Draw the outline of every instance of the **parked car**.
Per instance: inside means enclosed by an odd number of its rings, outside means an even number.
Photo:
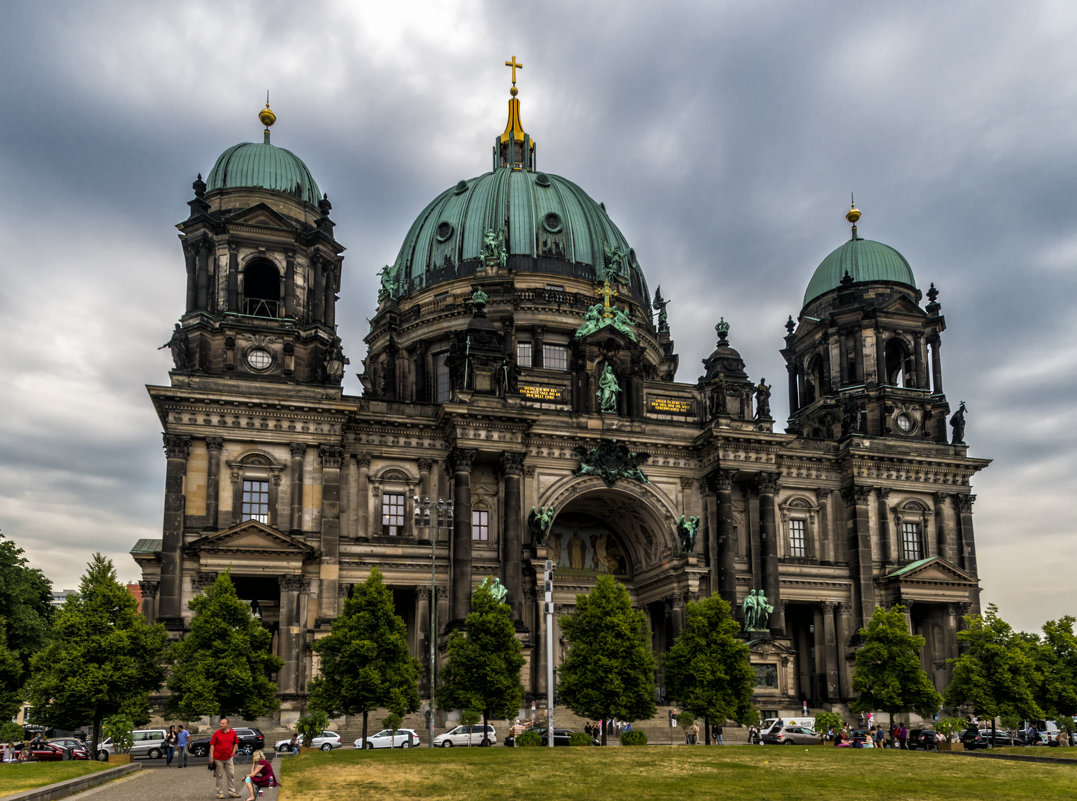
[[[57,737],[55,738],[50,738],[48,742],[71,752],[73,752],[71,758],[78,759],[84,759],[88,758],[87,751],[87,746],[79,739],[72,737]],[[83,751],[83,756],[74,756],[75,751]]]
[[[158,759],[164,756],[166,729],[139,729],[132,732],[133,742],[130,752],[131,757],[146,757],[152,759]]]
[[[317,748],[323,751],[327,751],[342,747],[340,735],[332,731],[324,730],[312,738],[311,747]],[[284,753],[291,750],[291,737],[276,741],[274,750],[278,752]]]
[[[384,729],[368,736],[365,741],[361,737],[354,740],[354,748],[359,749],[388,748],[393,747],[406,748],[417,747],[420,743],[420,736],[414,730],[401,728],[394,731],[390,729]]]
[[[819,744],[823,741],[817,732],[801,726],[785,725],[780,727],[773,727],[763,736],[764,744]]]
[[[980,730],[980,735],[986,741],[997,747],[1018,745],[1013,734],[1008,731],[1000,729],[996,729],[992,738],[991,730]]]
[[[911,750],[938,750],[938,735],[933,728],[915,728],[908,730],[907,744],[907,748]]]
[[[474,725],[459,725],[449,731],[436,736],[433,743],[435,747],[472,746],[484,746],[493,745],[497,742],[495,728],[491,725],[485,725],[485,739],[483,723]]]
[[[554,747],[569,746],[571,738],[575,732],[570,729],[554,728]],[[548,747],[548,731],[546,727],[535,727],[531,729],[541,736],[543,746]],[[515,737],[510,734],[504,739],[504,745],[508,747],[515,747]],[[592,735],[591,739],[591,745],[600,746],[600,741]]]
[[[961,736],[961,741],[965,750],[986,749],[988,746],[988,738],[984,736],[983,733],[975,729],[966,729]]]
[[[51,742],[46,742],[33,746],[26,744],[23,753],[28,755],[23,757],[35,761],[62,761],[65,757],[65,753],[69,750],[62,746]],[[83,748],[71,749],[70,758],[78,760],[84,760],[88,759],[87,751]]]
[[[239,752],[252,755],[255,750],[263,749],[265,745],[265,739],[263,734],[259,729],[251,727],[235,727],[234,731],[236,732]],[[189,753],[193,756],[200,757],[209,756],[209,745],[211,737],[203,737],[189,742]]]
[[[98,742],[98,748],[96,757],[98,761],[108,761],[113,753],[116,751],[110,737]]]

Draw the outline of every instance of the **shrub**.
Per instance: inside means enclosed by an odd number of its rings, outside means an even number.
[[[621,733],[621,744],[624,746],[643,745],[647,745],[647,738],[645,733],[641,730],[634,730]]]
[[[21,741],[24,737],[24,730],[21,726],[12,721],[8,721],[0,725],[0,743],[16,742]]]
[[[829,730],[833,730],[835,734],[841,731],[844,725],[844,722],[840,715],[832,712],[820,712],[815,715],[814,731],[825,736]]]
[[[105,718],[101,727],[103,736],[112,740],[113,747],[117,750],[123,752],[129,751],[133,744],[133,732],[134,724],[129,716],[120,713]]]
[[[572,732],[569,742],[570,746],[588,746],[593,745],[593,738],[585,732]]]
[[[542,736],[532,729],[529,729],[516,736],[515,743],[518,747],[542,746]]]
[[[676,720],[679,726],[683,729],[690,729],[695,722],[695,715],[686,710],[684,711],[680,711],[676,716]]]

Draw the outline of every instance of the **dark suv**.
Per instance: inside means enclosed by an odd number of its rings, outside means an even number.
[[[938,744],[936,732],[931,728],[915,728],[908,731],[907,745],[908,749],[913,750],[919,749],[924,750],[938,750]]]
[[[255,751],[264,749],[265,741],[263,733],[258,728],[246,727],[237,727],[233,729],[237,735],[238,747],[238,752],[242,753],[251,754]],[[210,736],[190,741],[189,748],[190,754],[197,757],[209,756],[209,750]]]

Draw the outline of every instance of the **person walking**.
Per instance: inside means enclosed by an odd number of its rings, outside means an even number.
[[[238,747],[238,739],[235,731],[230,728],[228,718],[223,716],[220,721],[218,730],[212,735],[210,742],[211,757],[214,771],[217,799],[225,798],[225,786],[227,786],[228,798],[239,798],[235,785],[234,770],[234,757]]]
[[[719,724],[715,724],[713,728],[713,738],[716,745],[724,745],[723,738],[723,727]]]
[[[190,737],[189,733],[183,725],[179,725],[177,733],[177,752],[176,756],[178,767],[182,768],[187,766],[187,759]]]
[[[166,753],[166,768],[170,768],[173,760],[177,743],[177,737],[176,726],[171,725],[165,737],[164,742]]]

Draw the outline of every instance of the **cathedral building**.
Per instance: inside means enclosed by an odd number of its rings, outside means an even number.
[[[723,319],[714,320],[716,344],[696,382],[677,382],[678,360],[660,292],[652,292],[636,252],[602,207],[571,180],[537,169],[535,143],[522,125],[515,61],[506,128],[493,142],[491,171],[445,189],[418,214],[368,306],[372,310],[359,397],[341,392],[348,345],[336,337],[337,296],[348,284],[329,202],[300,158],[269,140],[274,112],[262,109],[263,141],[233,145],[194,183],[189,215],[178,225],[187,279],[185,306],[170,343],[174,364],[167,384],[147,387],[163,427],[166,470],[162,537],[138,541],[131,553],[142,570],[143,611],[181,637],[191,621],[188,602],[226,569],[270,630],[283,666],[277,678],[287,719],[304,708],[307,684],[319,668],[310,644],[328,631],[351,587],[379,567],[405,621],[412,653],[437,670],[448,630],[463,623],[474,587],[490,576],[503,583],[525,654],[524,689],[542,705],[546,690],[543,564],[554,562],[555,664],[565,648],[557,622],[604,572],[615,576],[650,620],[662,694],[662,657],[681,629],[686,602],[718,593],[746,625],[762,711],[847,704],[858,632],[877,606],[905,605],[912,630],[926,638],[922,664],[939,689],[945,687],[963,613],[979,611],[970,479],[989,462],[966,455],[963,406],[954,410],[944,394],[940,345],[945,323],[933,284],[923,297],[908,263],[896,249],[858,236],[858,210],[850,209],[851,236],[808,274],[788,276],[808,287],[781,349],[788,371],[789,419],[776,425],[770,385],[752,380]]]

